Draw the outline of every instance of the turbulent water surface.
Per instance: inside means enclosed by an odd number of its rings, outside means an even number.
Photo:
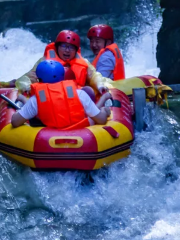
[[[0,158],[1,165],[0,172],[0,239],[7,240],[35,239],[42,240],[76,240],[86,239],[91,240],[146,240],[151,239],[156,240],[180,240],[180,171],[179,167],[180,159],[179,143],[180,139],[180,127],[179,118],[170,111],[156,108],[149,104],[145,111],[145,119],[148,126],[147,130],[141,133],[136,133],[136,139],[131,149],[131,155],[127,158],[113,164],[106,168],[91,173],[94,182],[90,181],[86,173],[77,171],[55,172],[48,173],[42,172],[33,172],[28,168],[10,161],[2,156]],[[29,32],[19,29],[14,29],[7,32],[5,37],[0,36],[0,79],[6,81],[18,77],[32,67],[35,62],[42,56],[45,45]],[[150,33],[134,43],[129,50],[129,58],[126,66],[127,76],[130,77],[135,75],[150,74],[157,76],[158,72],[156,68],[155,56],[156,38]]]

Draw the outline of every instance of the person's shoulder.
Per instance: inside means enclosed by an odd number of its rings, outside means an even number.
[[[108,49],[104,50],[106,51],[100,56],[103,58],[114,58],[114,54],[112,53],[113,52]]]
[[[89,96],[88,95],[84,90],[78,89],[77,88],[77,92],[78,96],[83,96],[81,95],[85,96]]]
[[[115,57],[113,53],[108,49],[106,49],[106,51],[100,56],[99,61],[100,62],[108,62],[108,64],[110,60],[112,62],[115,63]]]
[[[77,89],[77,93],[79,98],[81,102],[86,103],[90,101],[91,99],[89,95],[83,90]]]

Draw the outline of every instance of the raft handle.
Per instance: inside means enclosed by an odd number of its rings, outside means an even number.
[[[120,134],[114,129],[110,126],[104,126],[103,129],[104,129],[114,138],[118,138]]]
[[[77,144],[78,142],[78,140],[76,139],[55,139],[55,144],[69,143],[73,144]]]
[[[105,106],[108,107],[116,107],[121,108],[121,102],[119,100],[113,99],[112,98],[107,100],[106,99]]]

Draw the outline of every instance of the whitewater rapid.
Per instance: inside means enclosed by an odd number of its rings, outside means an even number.
[[[28,168],[12,162],[2,156],[0,158],[0,224],[1,234],[0,239],[12,240],[31,239],[73,240],[77,239],[100,240],[146,240],[150,239],[157,240],[180,240],[180,171],[179,167],[180,159],[179,143],[180,139],[180,126],[179,119],[171,112],[165,109],[160,109],[150,104],[145,111],[145,120],[148,126],[146,131],[134,134],[136,138],[131,150],[131,155],[127,158],[113,164],[108,167],[91,173],[94,183],[88,180],[85,172],[75,171],[63,171],[47,173],[43,172],[33,172]],[[21,29],[10,29],[5,36],[0,35],[0,81],[7,81],[18,77],[32,68],[33,64],[42,56],[46,45],[29,32]],[[156,34],[148,33],[130,46],[126,68],[127,77],[146,74],[158,76],[159,70],[156,66],[155,53],[156,43]]]

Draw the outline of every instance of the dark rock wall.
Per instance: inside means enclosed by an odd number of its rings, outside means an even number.
[[[77,31],[81,36],[85,36],[92,23],[98,23],[102,22],[111,24],[115,29],[115,36],[123,43],[125,38],[135,34],[139,32],[138,28],[141,29],[142,25],[146,24],[147,21],[151,22],[151,19],[147,19],[158,6],[157,0],[112,0],[114,1],[106,0],[67,0],[63,1],[57,0],[22,0],[6,1],[0,0],[0,32],[4,32],[7,28],[18,27],[22,27],[30,30],[45,41],[50,41],[54,40],[58,32],[63,29],[69,29]]]
[[[180,83],[180,0],[161,0],[161,7],[164,8],[163,13],[163,22],[160,30],[158,34],[157,58],[158,68],[159,66],[161,71],[159,77],[165,84],[175,84]]]
[[[109,19],[109,16],[103,16],[109,14],[114,16],[116,15],[121,16],[127,13],[132,13],[136,10],[134,6],[138,0],[114,0],[112,5],[112,1],[106,0],[68,0],[64,1],[54,0],[24,0],[16,1],[0,1],[0,32],[6,28],[17,27],[21,27],[26,28],[32,30],[36,34],[50,40],[54,39],[58,32],[60,30],[64,28],[72,28],[80,31],[82,27],[86,27],[86,31],[90,26],[90,22],[93,18],[102,17]],[[88,16],[90,17],[79,19],[75,19],[81,16]],[[47,21],[44,24],[43,21]],[[75,20],[70,20],[73,18]]]

